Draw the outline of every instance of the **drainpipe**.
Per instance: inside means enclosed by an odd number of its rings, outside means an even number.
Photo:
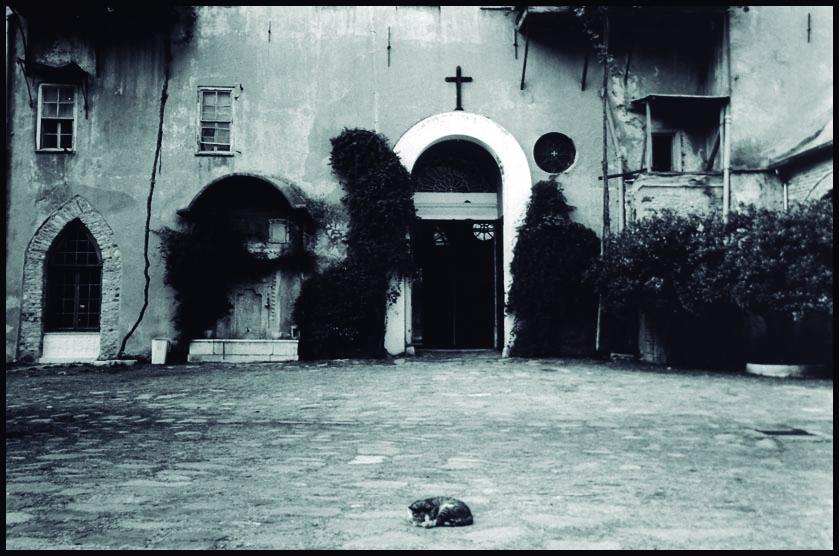
[[[730,108],[727,105],[724,109],[723,124],[723,158],[722,162],[723,182],[723,204],[722,209],[723,219],[727,222],[730,209],[730,166],[731,144],[730,138],[731,122],[731,116],[729,112]]]
[[[723,142],[722,146],[723,196],[723,205],[722,209],[724,221],[728,222],[728,216],[730,209],[730,179],[731,157],[731,107],[732,85],[731,56],[730,23],[730,8],[726,8],[724,22],[724,34],[725,58],[728,95],[728,102],[723,110]]]

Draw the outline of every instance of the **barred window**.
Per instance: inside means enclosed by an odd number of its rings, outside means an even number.
[[[199,88],[199,153],[219,153],[232,154],[232,126],[233,118],[232,95],[232,88]]]
[[[75,139],[76,97],[76,87],[71,85],[41,84],[39,90],[37,133],[36,141],[37,149],[43,151],[70,152],[74,150]]]

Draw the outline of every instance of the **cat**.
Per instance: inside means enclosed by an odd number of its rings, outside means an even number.
[[[473,524],[473,516],[468,506],[463,502],[454,498],[441,496],[418,500],[412,503],[409,507],[411,514],[410,520],[414,525],[429,528],[437,526],[465,526]]]

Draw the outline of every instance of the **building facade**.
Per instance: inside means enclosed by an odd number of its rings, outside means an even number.
[[[422,282],[404,282],[399,300],[388,308],[386,348],[395,355],[418,347],[476,347],[505,350],[514,318],[503,310],[517,228],[536,180],[557,179],[575,210],[573,219],[603,234],[604,126],[611,232],[662,207],[688,211],[729,211],[746,202],[781,210],[789,201],[832,189],[832,98],[832,7],[625,8],[609,10],[608,46],[590,33],[604,19],[569,7],[389,6],[195,7],[176,14],[135,13],[129,8],[78,8],[58,14],[29,3],[14,3],[7,12],[6,360],[105,360],[124,355],[148,355],[153,338],[174,338],[173,293],[166,285],[156,229],[177,228],[192,214],[224,211],[250,234],[249,248],[272,257],[311,243],[322,265],[342,257],[346,220],[340,201],[343,193],[329,166],[330,140],[346,128],[369,128],[386,136],[417,184],[415,203],[428,250]],[[244,361],[294,358],[296,330],[291,314],[303,276],[280,272],[234,291],[231,314],[195,342],[192,359]],[[601,95],[604,69],[597,52],[608,52],[607,103]],[[307,222],[316,212],[323,220],[311,237]],[[148,294],[144,249],[148,216]],[[449,248],[447,257],[435,257],[434,246]],[[146,33],[126,32],[148,22]]]

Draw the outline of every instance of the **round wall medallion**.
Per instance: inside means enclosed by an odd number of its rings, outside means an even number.
[[[543,135],[538,139],[534,147],[534,158],[538,166],[543,170],[550,173],[559,173],[565,171],[573,164],[576,154],[576,150],[573,141],[564,134],[556,132],[551,132]]]

